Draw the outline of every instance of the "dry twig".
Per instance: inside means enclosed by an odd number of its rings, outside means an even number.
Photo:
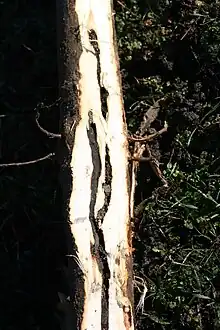
[[[54,155],[55,157],[55,153],[51,153],[45,156],[34,160],[23,162],[6,163],[0,164],[0,167],[13,167],[29,165],[33,164],[38,163],[47,159],[49,159],[53,157]]]
[[[55,138],[61,138],[61,134],[57,134],[50,132],[46,130],[40,125],[39,121],[38,121],[40,116],[39,111],[36,115],[35,119],[37,126],[40,130],[42,132],[48,136],[48,137]]]

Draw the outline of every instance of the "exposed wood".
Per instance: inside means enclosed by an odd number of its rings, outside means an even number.
[[[70,227],[76,249],[74,256],[81,269],[81,277],[83,284],[83,301],[82,310],[77,317],[77,329],[87,330],[94,329],[125,330],[134,329],[133,311],[132,244],[129,203],[128,145],[117,51],[114,28],[112,2],[108,0],[89,0],[63,1],[59,0],[59,23],[63,23],[59,40],[64,40],[61,44],[61,60],[65,64],[60,66],[61,86],[61,95],[63,103],[61,110],[62,133],[66,146],[66,161],[70,163],[71,171],[67,177],[71,180],[69,192],[68,215],[70,222]],[[61,177],[62,190],[66,189],[66,184]],[[61,150],[60,158],[64,157]],[[65,148],[61,143],[60,149]]]

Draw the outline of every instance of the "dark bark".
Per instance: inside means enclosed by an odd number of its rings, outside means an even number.
[[[75,130],[76,125],[79,119],[79,112],[77,83],[79,79],[78,68],[79,59],[81,52],[80,44],[77,37],[78,29],[78,25],[77,16],[75,12],[75,0],[57,0],[57,19],[58,53],[59,86],[61,102],[60,107],[60,129],[62,137],[58,144],[58,161],[60,165],[60,185],[63,208],[63,219],[66,229],[67,257],[66,263],[67,267],[67,282],[69,289],[68,296],[71,298],[69,304],[72,305],[72,318],[71,325],[72,329],[76,329],[80,328],[83,309],[83,295],[84,291],[83,284],[82,272],[73,257],[76,253],[76,248],[69,224],[69,202],[72,186],[71,171],[70,167],[71,153],[73,147]]]

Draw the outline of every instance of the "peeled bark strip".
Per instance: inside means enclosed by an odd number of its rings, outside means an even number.
[[[70,83],[63,94],[74,108],[74,115],[67,112],[67,116],[63,114],[63,130],[71,154],[72,188],[69,203],[69,215],[71,231],[75,242],[77,259],[83,274],[84,288],[84,295],[83,310],[80,325],[81,330],[104,329],[115,330],[134,329],[133,313],[132,250],[129,207],[128,147],[119,68],[114,30],[112,4],[110,0],[65,0],[64,23],[70,26],[65,31],[65,52],[66,65],[73,66],[70,60],[74,61],[74,72],[65,68]],[[67,40],[74,37],[74,41]],[[67,52],[71,53],[69,58]]]

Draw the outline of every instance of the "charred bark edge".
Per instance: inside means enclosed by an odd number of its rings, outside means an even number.
[[[57,14],[57,49],[58,63],[59,85],[60,96],[61,100],[60,105],[60,130],[62,137],[58,142],[58,149],[57,156],[60,169],[60,188],[62,192],[62,199],[63,209],[62,214],[64,225],[66,230],[67,250],[67,255],[76,255],[77,248],[71,233],[69,222],[69,204],[72,187],[72,172],[70,167],[71,153],[73,147],[75,134],[75,129],[79,120],[79,93],[77,88],[78,82],[80,78],[78,65],[82,50],[78,41],[77,34],[79,27],[77,16],[75,9],[75,0],[56,0]],[[68,258],[67,262],[68,268],[68,281],[70,301],[72,305],[73,317],[74,321],[73,328],[80,329],[84,307],[84,286],[82,272],[79,265],[75,262],[74,258]]]

